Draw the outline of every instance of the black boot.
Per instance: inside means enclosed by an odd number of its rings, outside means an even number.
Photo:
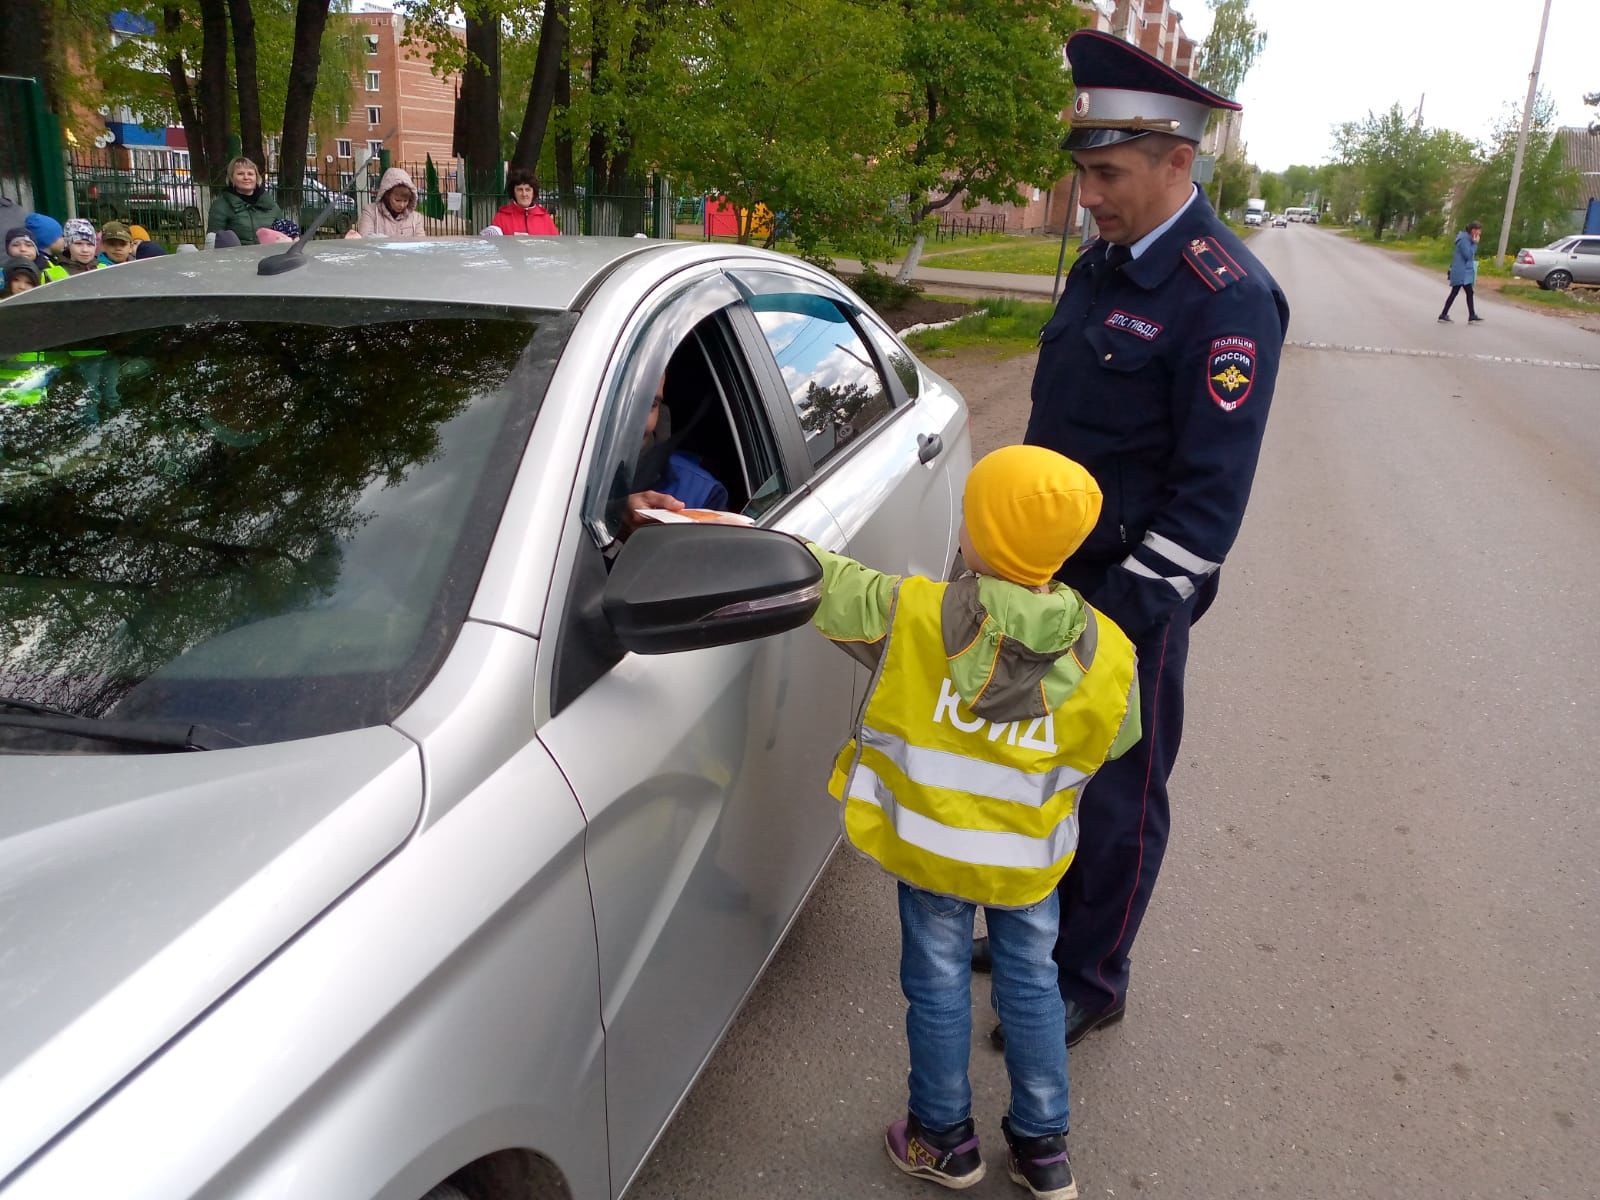
[[[1008,1116],[1002,1119],[1002,1129],[1008,1148],[1008,1170],[1012,1181],[1027,1189],[1034,1200],[1077,1200],[1079,1193],[1073,1176],[1065,1133],[1037,1138],[1022,1138],[1013,1133]]]

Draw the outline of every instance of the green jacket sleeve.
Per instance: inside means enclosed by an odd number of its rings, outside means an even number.
[[[1140,712],[1140,690],[1136,673],[1130,691],[1128,708],[1123,722],[1108,754],[1108,760],[1119,758],[1142,739],[1142,724]]]
[[[207,224],[207,231],[214,233],[229,228],[230,208],[224,195],[218,193],[212,200],[208,209]]]
[[[886,635],[898,577],[873,570],[850,558],[827,551],[812,543],[806,543],[823,568],[822,600],[812,622],[831,641],[846,643],[877,643]]]

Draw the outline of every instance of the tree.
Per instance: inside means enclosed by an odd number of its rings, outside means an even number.
[[[635,148],[640,157],[679,179],[688,190],[725,194],[748,215],[763,204],[779,215],[804,252],[820,253],[822,241],[848,240],[877,229],[893,199],[907,194],[907,150],[896,125],[910,83],[901,71],[903,27],[894,9],[842,0],[795,0],[775,7],[760,0],[723,0],[716,6],[686,6],[660,34],[645,86],[651,102],[635,111]],[[740,240],[749,243],[758,233],[749,215],[741,224]],[[775,241],[781,225],[775,221],[764,237]]]
[[[1382,115],[1369,112],[1365,119],[1340,125],[1335,136],[1340,163],[1360,169],[1362,184],[1362,204],[1373,225],[1374,236],[1381,239],[1384,229],[1398,221],[1427,224],[1437,221],[1442,209],[1451,166],[1474,159],[1476,147],[1464,137],[1449,130],[1430,130],[1410,118],[1396,102]]]
[[[226,0],[199,0],[201,43],[200,69],[197,83],[196,106],[200,123],[199,135],[204,146],[208,177],[214,182],[218,181],[227,158],[231,131],[231,99],[228,84],[228,59],[229,45]]]
[[[1256,171],[1241,152],[1236,151],[1218,159],[1215,168],[1218,187],[1218,209],[1223,212],[1239,208],[1252,194],[1251,190],[1256,178]]]
[[[1291,205],[1286,198],[1289,194],[1282,173],[1268,173],[1261,175],[1259,182],[1259,195],[1270,212],[1280,212]]]
[[[278,203],[287,211],[296,211],[299,206],[312,113],[312,103],[318,83],[322,44],[329,8],[329,0],[296,0],[293,48],[285,99],[278,183]]]
[[[1563,231],[1570,209],[1576,206],[1581,177],[1566,166],[1565,155],[1554,126],[1554,100],[1542,91],[1535,100],[1508,246],[1541,246]],[[1513,159],[1520,126],[1520,113],[1514,103],[1494,129],[1491,155],[1465,191],[1458,225],[1475,218],[1483,224],[1482,245],[1498,245]]]
[[[257,53],[255,19],[251,0],[228,0],[228,11],[232,29],[239,126],[243,154],[255,162],[259,170],[265,171],[267,163],[263,139],[257,66]]]
[[[1019,186],[1049,186],[1065,172],[1066,156],[1059,148],[1062,131],[1060,115],[1070,102],[1071,88],[1061,55],[1062,42],[1083,22],[1078,8],[1045,0],[900,0],[904,48],[900,66],[910,85],[902,100],[898,122],[911,147],[908,158],[911,180],[905,219],[915,233],[899,274],[899,282],[908,282],[924,247],[923,222],[959,198],[968,207],[981,200],[1015,204]]]
[[[1194,74],[1196,81],[1225,97],[1234,98],[1246,76],[1266,44],[1267,34],[1259,29],[1249,11],[1249,0],[1207,0],[1213,15],[1212,27],[1198,53]],[[1220,115],[1220,110],[1212,114],[1213,123]]]
[[[498,192],[500,185],[501,146],[500,141],[500,45],[501,13],[492,2],[465,5],[465,54],[457,102],[454,152],[466,160],[468,191],[480,193]]]
[[[568,41],[566,17],[560,0],[544,0],[540,24],[534,68],[530,79],[524,115],[511,160],[512,167],[534,170],[538,166],[551,113],[556,102],[558,76],[564,71]]]

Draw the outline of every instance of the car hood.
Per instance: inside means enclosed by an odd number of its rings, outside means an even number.
[[[393,729],[380,727],[290,743],[185,754],[0,757],[0,1180],[164,1045],[405,841],[417,824],[423,801],[422,765],[416,745]]]

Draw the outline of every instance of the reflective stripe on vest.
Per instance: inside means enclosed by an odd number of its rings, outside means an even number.
[[[973,715],[952,684],[940,622],[945,585],[911,577],[898,584],[884,647],[856,733],[837,758],[830,791],[843,802],[845,833],[852,846],[916,887],[988,905],[1026,908],[1047,896],[1070,864],[1077,846],[1077,797],[1104,761],[1125,719],[1136,670],[1132,646],[1113,623],[1088,609],[1089,636],[1099,642],[1083,678],[1057,709],[1042,717],[995,723]]]
[[[1065,764],[1036,774],[955,753],[910,745],[902,739],[864,725],[860,734],[862,742],[886,755],[910,781],[921,786],[953,788],[978,796],[1039,807],[1062,790],[1079,787],[1089,776]],[[1030,722],[1014,722],[992,727],[987,737],[996,742],[1009,731],[1010,743],[1015,745],[1018,727],[1041,726],[1045,718]]]
[[[1075,812],[1068,814],[1045,839],[1038,839],[1010,833],[950,828],[896,803],[893,796],[872,769],[859,765],[851,777],[848,797],[882,808],[901,840],[943,857],[992,867],[1046,869],[1076,851],[1078,824]]]

